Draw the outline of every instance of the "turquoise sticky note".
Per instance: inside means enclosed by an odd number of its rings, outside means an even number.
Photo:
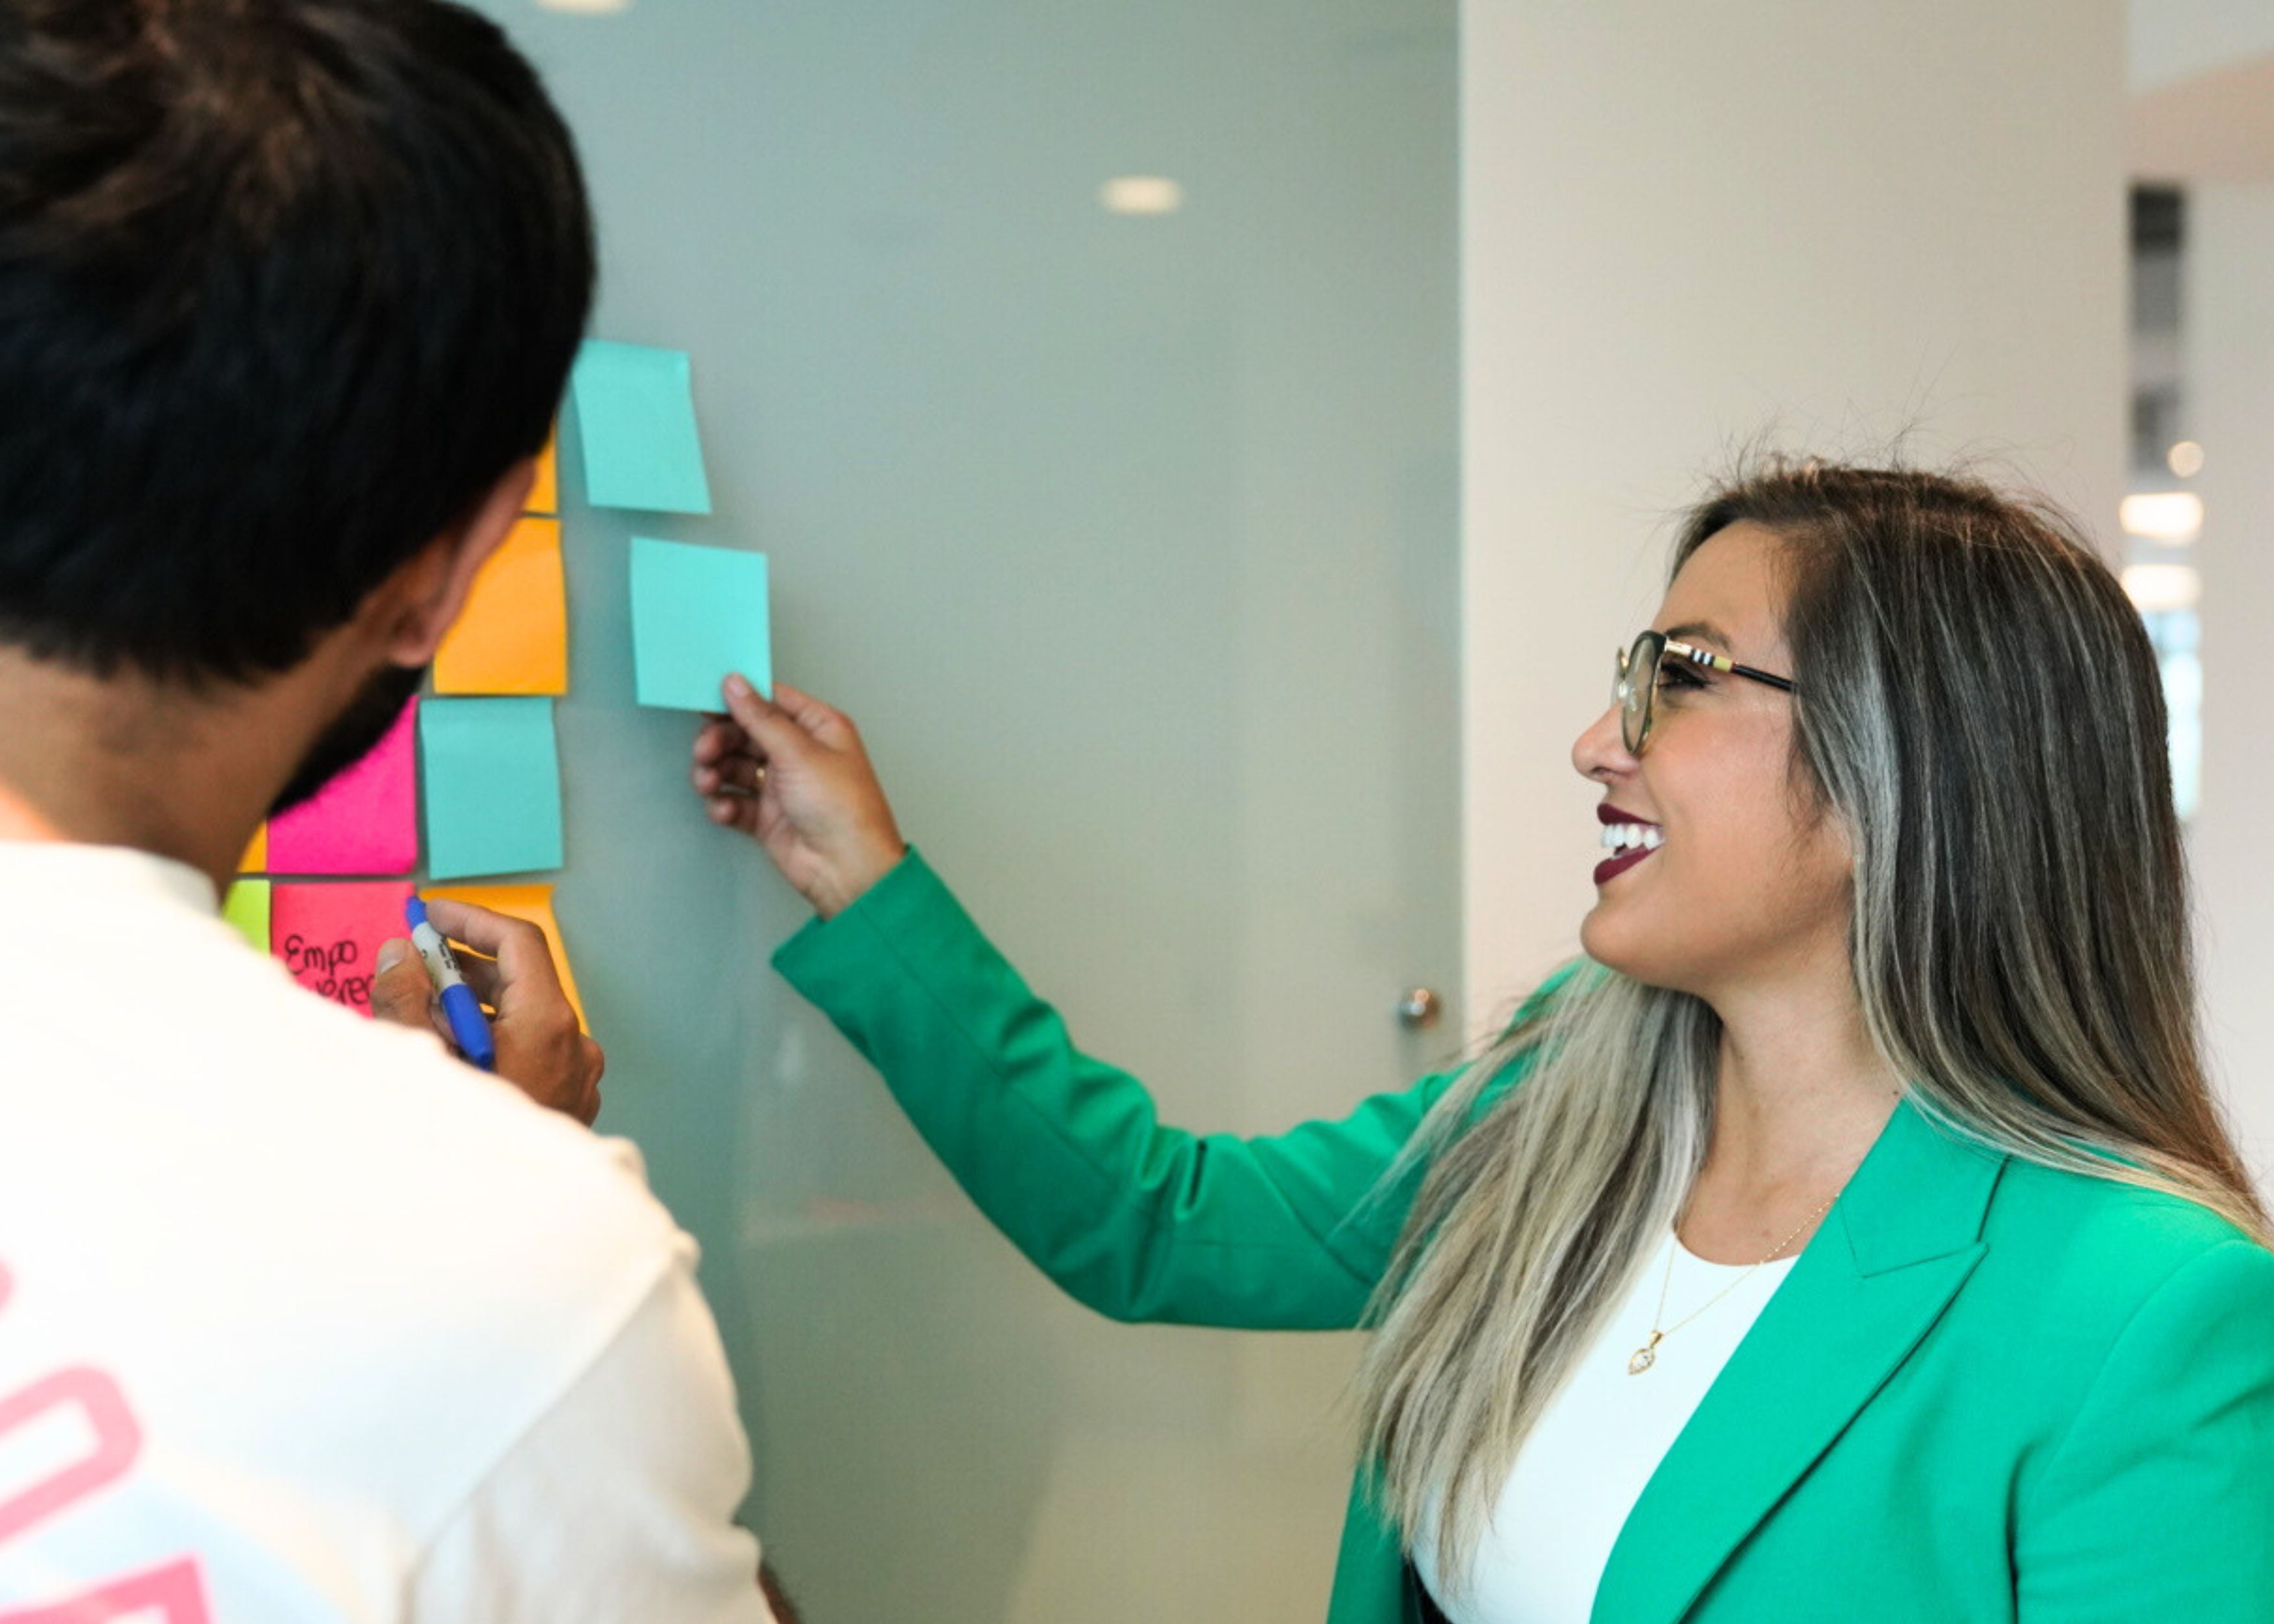
[[[584,343],[572,372],[572,393],[577,412],[588,499],[594,507],[707,515],[712,508],[694,410],[689,359],[684,352],[597,340]]]
[[[767,558],[764,554],[637,538],[630,543],[630,590],[637,702],[644,705],[699,710],[721,709],[720,683],[729,673],[739,672],[770,698],[772,693]]]
[[[418,725],[424,756],[428,873],[435,880],[555,869],[563,865],[562,806],[553,701],[550,697],[432,698],[419,706]]]

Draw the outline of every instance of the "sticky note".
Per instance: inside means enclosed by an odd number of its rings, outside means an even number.
[[[268,865],[268,824],[264,822],[256,831],[238,866],[238,872],[254,874],[266,872]]]
[[[320,995],[368,1015],[378,944],[388,938],[408,936],[403,907],[412,891],[407,880],[342,883],[275,883],[271,902],[271,950],[297,982]]]
[[[566,693],[568,682],[567,606],[560,520],[531,516],[521,518],[478,575],[463,613],[440,644],[433,665],[434,688],[443,694],[553,695]]]
[[[551,515],[559,512],[558,485],[558,422],[538,457],[532,487],[525,503],[526,510],[531,513]]]
[[[364,759],[335,778],[312,801],[270,820],[267,871],[279,874],[396,875],[410,873],[418,858],[415,769],[415,719],[419,703],[414,699],[376,747]]]
[[[552,700],[540,697],[433,699],[420,706],[420,734],[425,754],[428,873],[434,880],[558,868],[563,861],[561,793]]]
[[[767,560],[764,554],[635,538],[630,544],[630,589],[637,703],[645,705],[698,710],[719,710],[720,682],[731,672],[740,672],[769,698],[772,692]]]
[[[573,369],[571,387],[578,418],[588,499],[594,507],[709,515],[712,505],[693,403],[689,360],[684,352],[597,340],[584,343]]]
[[[422,888],[421,895],[428,900],[440,898],[461,901],[538,925],[545,933],[562,988],[581,1024],[589,1026],[553,904],[553,885],[532,883],[493,886],[444,886]]]
[[[255,950],[265,954],[271,950],[271,924],[272,905],[271,883],[265,879],[241,879],[232,883],[224,898],[222,909],[223,920],[240,933]]]

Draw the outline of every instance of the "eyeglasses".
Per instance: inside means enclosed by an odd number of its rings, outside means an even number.
[[[1668,658],[1753,680],[1790,694],[1796,688],[1791,680],[1736,662],[1725,657],[1650,630],[1639,634],[1630,649],[1618,651],[1613,702],[1620,709],[1623,741],[1630,754],[1639,755],[1650,733],[1662,660]]]

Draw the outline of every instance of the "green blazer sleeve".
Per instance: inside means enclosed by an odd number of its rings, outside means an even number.
[[[1251,1328],[1352,1328],[1385,1268],[1417,1181],[1384,1190],[1383,1176],[1455,1075],[1449,1071],[1362,1101],[1348,1116],[1261,1139],[1195,1134],[1161,1124],[1148,1090],[1133,1077],[1077,1049],[1059,1017],[998,952],[921,856],[914,853],[833,921],[810,922],[775,953],[774,966],[875,1064],[911,1121],[980,1208],[1020,1250],[1077,1300],[1113,1319]]]
[[[2019,1624],[2112,1624],[2137,1620],[2186,1620],[2190,1624],[2241,1624],[2274,1618],[2274,1254],[2244,1238],[2202,1252],[2142,1304],[2121,1333],[2016,1522]],[[2029,1344],[2022,1340],[2013,1352],[2026,1360]]]

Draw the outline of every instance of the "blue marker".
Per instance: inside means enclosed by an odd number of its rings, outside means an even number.
[[[429,921],[425,902],[414,896],[406,903],[406,915],[410,936],[439,990],[440,1000],[458,1049],[467,1062],[485,1071],[494,1071],[495,1048],[491,1028],[474,992],[465,983],[449,944]]]

